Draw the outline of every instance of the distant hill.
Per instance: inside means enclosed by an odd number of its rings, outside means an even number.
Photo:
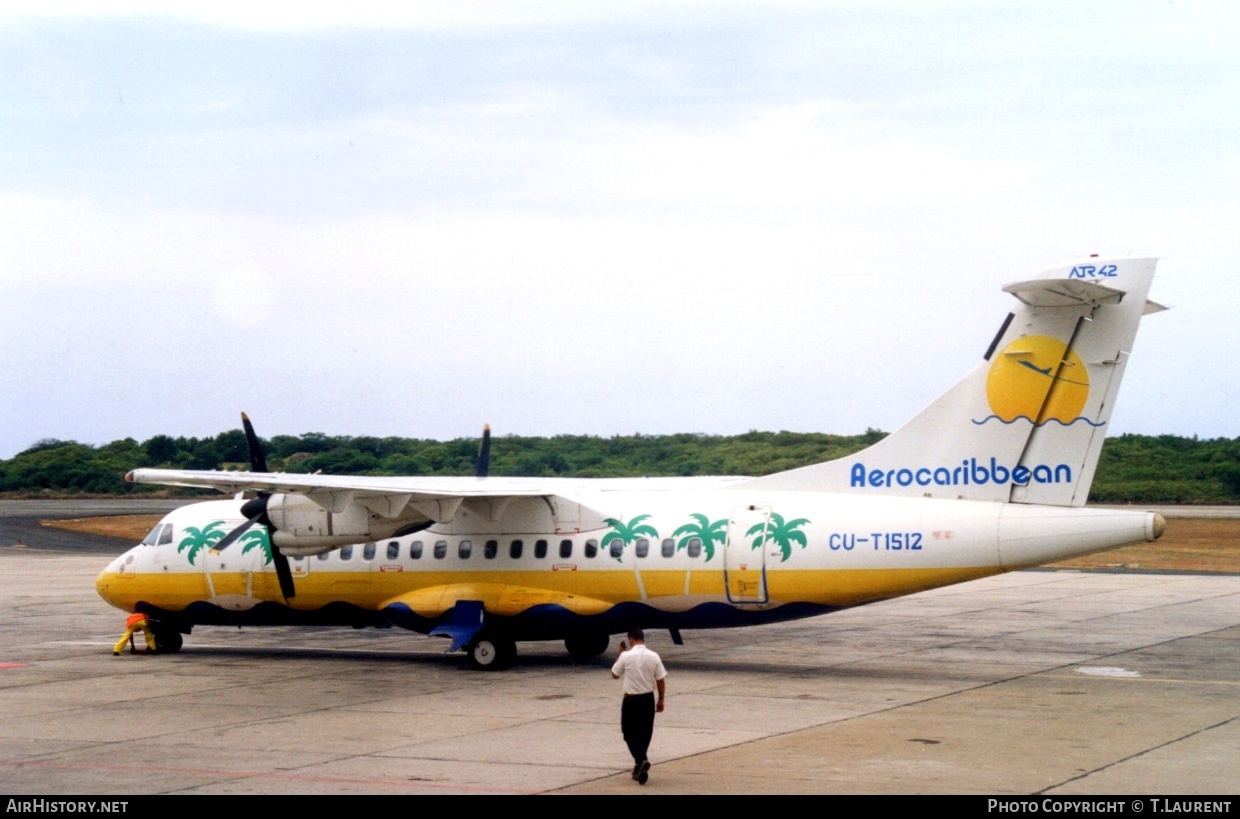
[[[762,475],[845,456],[881,440],[886,433],[871,429],[860,435],[752,431],[735,437],[685,433],[672,435],[497,437],[491,449],[491,475],[588,477],[726,475]],[[47,439],[0,463],[0,492],[8,495],[151,494],[151,487],[125,484],[123,474],[136,467],[204,469],[249,468],[245,436],[236,429],[205,439],[158,435],[142,443],[129,438],[99,446]],[[1240,503],[1240,438],[1203,440],[1173,436],[1123,435],[1106,439],[1090,500],[1105,503]],[[279,435],[264,441],[270,470],[305,473],[391,475],[472,475],[479,442],[476,438],[441,441],[391,437],[331,436],[315,432],[297,436]]]

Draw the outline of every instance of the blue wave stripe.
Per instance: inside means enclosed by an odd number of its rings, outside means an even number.
[[[985,419],[979,420],[973,419],[972,422],[976,425],[982,425],[994,420],[1009,425],[1019,420],[1023,420],[1037,426],[1045,426],[1053,421],[1065,427],[1073,425],[1078,422],[1083,422],[1094,427],[1099,427],[1104,426],[1107,422],[1093,422],[1083,416],[1080,416],[1070,422],[1064,422],[1057,418],[1051,418],[1046,421],[1039,424],[1034,423],[1033,419],[1027,416],[1021,415],[1014,418],[1010,421],[1005,420],[993,414]]]

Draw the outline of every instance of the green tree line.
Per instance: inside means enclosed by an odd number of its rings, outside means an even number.
[[[613,436],[496,437],[491,450],[491,475],[539,477],[597,477],[727,475],[763,475],[849,455],[880,440],[886,433],[871,429],[860,435],[752,431],[735,437],[694,434]],[[125,472],[138,467],[201,469],[248,469],[248,453],[244,435],[237,429],[208,438],[156,436],[142,443],[130,438],[99,446],[47,438],[0,464],[0,492],[9,495],[114,495],[156,492],[156,487],[124,483]],[[1123,435],[1106,440],[1089,500],[1102,503],[1240,503],[1240,438],[1202,440],[1169,435]],[[263,441],[271,471],[336,474],[461,476],[473,474],[480,441],[470,438],[441,441],[393,437],[333,436],[315,432],[298,436],[278,435]]]

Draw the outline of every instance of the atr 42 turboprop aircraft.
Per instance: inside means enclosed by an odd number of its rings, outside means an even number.
[[[137,469],[125,477],[134,482],[217,489],[236,498],[188,505],[167,515],[143,542],[113,561],[97,579],[98,591],[111,605],[148,614],[160,651],[176,651],[193,625],[301,625],[396,626],[446,638],[478,668],[503,668],[513,660],[518,640],[562,640],[575,657],[598,656],[611,636],[631,628],[668,629],[679,645],[681,629],[731,627],[791,620],[1160,537],[1166,524],[1156,512],[1084,508],[1140,317],[1164,308],[1146,300],[1157,260],[1141,258],[1088,259],[1004,287],[1017,301],[977,367],[908,423],[870,448],[844,458],[757,478],[570,479],[363,477],[269,473],[253,427],[244,419],[253,472]]]

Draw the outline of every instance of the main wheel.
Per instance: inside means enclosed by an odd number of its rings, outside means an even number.
[[[182,648],[183,640],[181,633],[175,629],[157,628],[152,631],[155,642],[157,653],[174,653],[178,651]]]
[[[610,635],[600,632],[588,632],[573,635],[565,639],[565,646],[571,657],[575,660],[586,660],[602,655],[607,649],[610,642]]]
[[[501,670],[510,666],[516,655],[516,649],[515,642],[489,629],[482,629],[469,644],[466,649],[471,665],[477,670]]]

